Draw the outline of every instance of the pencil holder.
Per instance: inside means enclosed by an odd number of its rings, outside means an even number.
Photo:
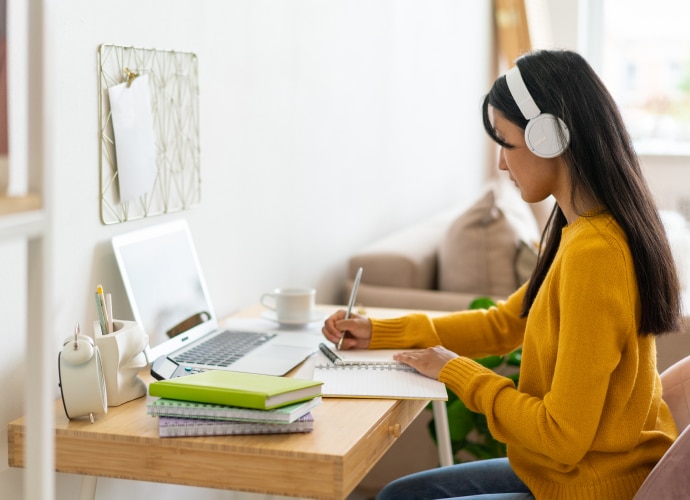
[[[144,350],[148,344],[148,337],[139,324],[133,321],[125,321],[113,320],[113,333],[103,334],[98,321],[94,321],[94,333],[96,344],[100,350],[107,393],[108,406],[117,406],[145,395],[147,391],[145,384],[138,374],[148,364]]]

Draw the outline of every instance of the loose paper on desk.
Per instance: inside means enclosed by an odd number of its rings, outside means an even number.
[[[128,82],[113,86],[108,89],[111,109],[120,195],[120,202],[133,201],[152,190],[156,173],[156,154],[149,82],[148,75],[141,75]]]

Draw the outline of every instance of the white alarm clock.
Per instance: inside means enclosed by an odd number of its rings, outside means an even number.
[[[66,416],[70,419],[86,416],[94,423],[94,414],[107,414],[107,394],[100,352],[98,348],[90,337],[80,334],[79,324],[76,324],[74,335],[65,339],[62,349],[58,357],[59,382],[63,404]]]

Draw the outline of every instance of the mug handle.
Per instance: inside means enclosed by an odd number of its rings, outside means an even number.
[[[271,293],[264,293],[261,297],[260,302],[263,306],[271,310],[275,311],[276,309],[275,299],[275,295]],[[272,303],[268,303],[265,301],[269,300],[273,302]]]

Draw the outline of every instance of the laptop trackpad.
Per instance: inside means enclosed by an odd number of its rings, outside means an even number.
[[[310,348],[282,345],[275,345],[271,344],[258,348],[249,355],[230,365],[228,368],[235,371],[242,371],[273,375],[284,375],[309,356],[314,350]]]
[[[295,363],[296,360],[300,360],[306,358],[313,350],[309,348],[302,346],[282,345],[277,343],[275,344],[270,344],[258,349],[255,351],[257,356],[262,358],[275,360],[286,359]]]

